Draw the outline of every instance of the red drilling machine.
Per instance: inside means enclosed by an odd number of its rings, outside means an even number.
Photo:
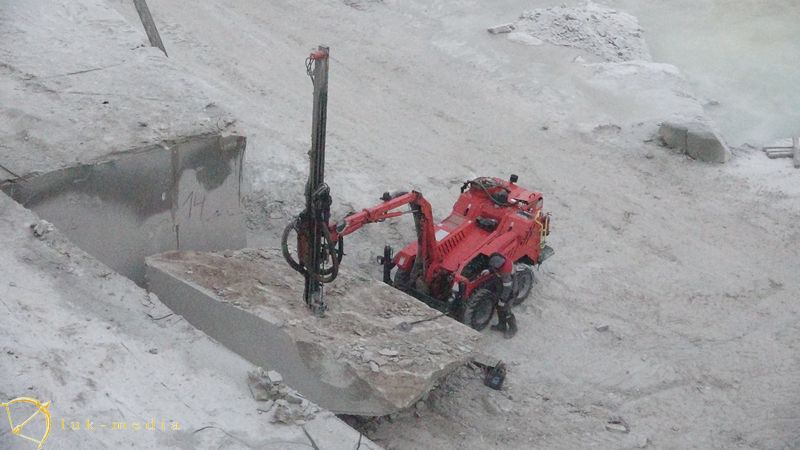
[[[383,281],[400,289],[477,330],[484,329],[492,319],[500,288],[497,278],[487,269],[490,255],[497,253],[514,262],[515,292],[514,303],[520,303],[527,297],[534,282],[532,266],[540,264],[555,252],[544,243],[549,231],[550,216],[542,211],[543,198],[540,193],[527,190],[517,185],[518,177],[512,174],[508,181],[497,178],[483,177],[465,182],[450,215],[439,224],[434,221],[430,203],[418,191],[383,193],[380,204],[348,215],[338,223],[330,219],[331,192],[323,180],[324,158],[325,116],[327,98],[328,48],[322,46],[307,59],[307,69],[314,85],[314,119],[312,135],[311,171],[306,188],[306,209],[285,228],[282,240],[284,257],[293,268],[305,276],[305,300],[312,310],[321,316],[327,307],[323,295],[323,284],[335,280],[344,253],[343,238],[367,224],[380,222],[409,213],[414,217],[417,239],[395,254],[390,246],[386,246],[378,262],[383,266]],[[297,259],[289,252],[288,241],[291,232],[297,232]]]

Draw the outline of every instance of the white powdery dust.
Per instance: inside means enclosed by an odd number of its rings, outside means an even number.
[[[652,60],[637,19],[632,15],[587,2],[585,6],[569,7],[565,6],[537,9],[522,13],[515,25],[518,33],[524,33],[552,44],[583,49],[608,61]]]

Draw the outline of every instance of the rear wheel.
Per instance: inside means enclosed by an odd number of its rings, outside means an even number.
[[[466,300],[461,322],[467,325],[478,331],[483,330],[491,321],[495,307],[495,294],[490,290],[483,288],[479,288],[473,292],[471,296]]]
[[[534,281],[534,275],[531,267],[527,265],[523,265],[515,271],[515,284],[518,286],[517,293],[513,301],[513,306],[516,306],[524,302],[531,292]]]

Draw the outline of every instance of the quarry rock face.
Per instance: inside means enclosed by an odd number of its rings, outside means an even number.
[[[665,122],[660,126],[658,134],[664,145],[686,154],[695,159],[707,162],[720,163],[727,162],[731,156],[730,150],[720,135],[705,124],[694,122],[685,123]]]
[[[65,233],[72,241],[116,271],[144,287],[145,256],[170,250],[220,250],[246,247],[245,215],[240,207],[244,156],[246,139],[241,136],[215,134],[204,134],[177,139],[108,155],[101,161],[87,162],[25,178],[24,182],[0,184],[0,189]]]
[[[434,317],[439,313],[413,298],[381,282],[343,270],[332,284],[326,285],[326,300],[330,306],[324,318],[318,318],[309,311],[303,300],[303,278],[289,267],[277,251],[245,249],[240,251],[219,253],[172,251],[147,258],[147,278],[149,287],[166,305],[193,325],[254,364],[280,372],[285,383],[301,392],[308,399],[333,412],[369,416],[387,415],[412,406],[435,385],[438,380],[469,360],[481,335],[447,316],[414,325],[409,331],[402,331],[399,324]]]

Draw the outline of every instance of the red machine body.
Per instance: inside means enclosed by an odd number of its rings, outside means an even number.
[[[549,231],[549,215],[542,211],[542,193],[526,190],[516,184],[516,175],[510,181],[494,178],[484,177],[466,182],[449,216],[438,224],[434,222],[430,205],[419,192],[384,194],[383,203],[347,216],[341,223],[330,225],[331,238],[335,241],[369,223],[379,222],[411,212],[414,216],[418,238],[393,255],[389,246],[380,261],[384,266],[384,281],[409,292],[434,307],[456,314],[463,322],[468,301],[478,289],[490,289],[495,277],[486,270],[489,257],[494,253],[499,253],[525,270],[549,257],[554,251],[544,244]],[[489,322],[482,319],[468,324],[480,329]],[[410,205],[410,211],[398,210],[405,205]],[[393,281],[388,273],[396,268]],[[489,310],[489,320],[494,307],[493,303]]]

